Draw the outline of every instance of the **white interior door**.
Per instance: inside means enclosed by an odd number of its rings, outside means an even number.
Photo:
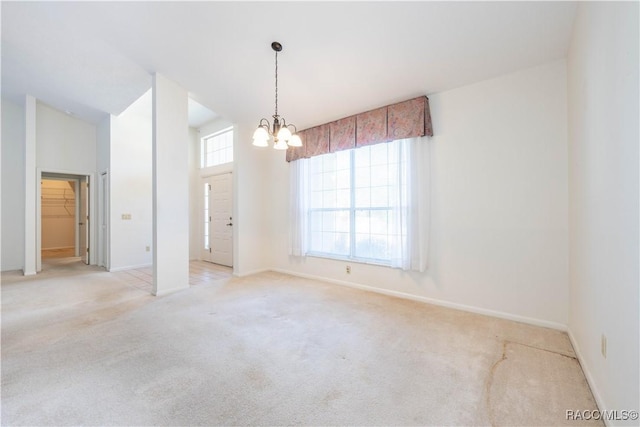
[[[81,179],[79,185],[79,216],[78,221],[79,251],[79,255],[85,264],[89,264],[89,253],[88,251],[89,245],[89,178],[88,176]]]
[[[203,180],[204,200],[203,207],[204,223],[202,259],[211,262],[227,266],[233,266],[233,250],[232,183],[232,173],[227,173],[206,178]]]

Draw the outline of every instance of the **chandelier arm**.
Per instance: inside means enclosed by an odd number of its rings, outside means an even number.
[[[293,127],[294,131],[293,130],[292,134],[296,134],[298,131],[297,132],[297,127],[293,124],[288,124],[285,126],[289,127]]]
[[[264,118],[262,118],[259,123],[259,127],[265,127],[268,131],[270,127],[270,123],[268,119]],[[263,123],[264,122],[266,123]]]

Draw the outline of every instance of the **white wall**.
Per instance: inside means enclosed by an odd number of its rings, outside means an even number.
[[[241,276],[268,269],[273,266],[271,254],[276,250],[272,237],[273,229],[276,224],[271,221],[270,210],[275,209],[281,195],[288,192],[288,183],[277,181],[277,177],[269,173],[269,162],[275,150],[255,147],[252,144],[252,136],[257,123],[237,124],[234,129],[234,172],[233,176],[234,196],[234,240],[234,274]]]
[[[201,228],[200,223],[200,215],[199,217],[201,202],[200,204],[201,193],[199,183],[199,148],[200,142],[198,130],[193,128],[189,128],[189,148],[188,159],[189,181],[189,211],[190,215],[189,224],[189,260],[200,260],[200,232]]]
[[[107,116],[97,127],[96,156],[96,169],[99,174],[110,168],[110,156],[111,134],[111,116]]]
[[[94,172],[96,167],[96,126],[66,114],[38,101],[36,112],[36,140],[36,157],[37,167],[47,171]]]
[[[40,203],[38,204],[40,183],[38,182],[37,171],[37,102],[36,98],[27,94],[24,98],[25,136],[23,145],[24,149],[24,163],[23,167],[25,188],[24,222],[25,226],[24,243],[24,264],[23,271],[24,275],[35,275],[40,268],[39,261],[39,222],[38,215]]]
[[[203,125],[198,128],[199,137],[203,138],[211,135],[222,130],[233,126],[233,124],[227,120],[223,118],[217,118]],[[200,153],[198,150],[198,161],[200,161]],[[199,144],[198,147],[199,150]]]
[[[154,74],[153,79],[152,125],[153,239],[153,294],[158,295],[189,287],[189,177],[188,162],[189,146],[188,109],[188,96],[186,90],[174,82],[159,74]]]
[[[563,60],[457,89],[429,96],[435,134],[429,143],[431,154],[431,228],[429,269],[425,274],[409,273],[383,267],[351,263],[353,273],[346,275],[344,262],[308,257],[303,260],[288,257],[288,168],[282,153],[272,154],[271,177],[265,191],[271,211],[271,265],[277,269],[369,286],[378,290],[514,318],[560,328],[566,327],[568,316],[568,248],[566,86],[566,66]]]
[[[151,91],[148,91],[118,116],[111,116],[109,157],[110,187],[110,251],[109,258],[111,271],[152,265],[152,257],[152,132]],[[131,219],[123,219],[122,214],[131,215]]]
[[[2,125],[1,156],[2,164],[1,175],[2,207],[1,242],[2,248],[1,271],[22,270],[24,263],[24,208],[25,204],[24,163],[24,145],[25,131],[24,108],[2,98]]]
[[[568,68],[570,207],[570,306],[569,329],[576,349],[601,409],[618,410],[639,410],[639,318],[640,314],[639,279],[639,174],[638,170],[639,116],[639,39],[638,2],[590,2],[579,4],[569,53]],[[607,358],[601,355],[601,334],[607,336]],[[627,425],[638,425],[636,420]]]

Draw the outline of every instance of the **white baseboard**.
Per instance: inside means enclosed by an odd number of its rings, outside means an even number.
[[[109,272],[114,272],[130,270],[142,268],[152,267],[153,264],[148,263],[146,264],[134,265],[117,267],[108,269]]]
[[[582,370],[596,402],[596,404],[601,412],[605,412],[607,408],[603,401],[589,368],[584,359],[580,348],[570,328],[567,332],[577,358],[580,364]],[[602,418],[606,426],[610,426],[611,425],[609,420]]]
[[[271,271],[279,271],[275,269],[271,269],[265,268],[267,269],[258,269],[240,273],[234,271],[232,275],[235,277],[241,278],[261,273]],[[286,273],[289,274],[294,274],[292,273]]]
[[[163,290],[159,292],[153,292],[151,293],[155,296],[163,296],[179,291],[187,289],[189,289],[190,286],[187,284],[186,286],[182,286],[173,288],[167,290]]]
[[[320,276],[297,272],[284,269],[275,268],[269,270],[281,273],[306,278],[332,283],[358,289],[396,297],[455,309],[519,322],[558,330],[565,332],[568,330],[566,325],[560,323],[522,316],[512,314],[504,312],[487,309],[431,298],[409,294],[402,292],[387,290],[351,282],[327,278]]]

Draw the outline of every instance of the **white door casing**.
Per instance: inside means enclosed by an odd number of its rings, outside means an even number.
[[[78,237],[79,235],[79,255],[85,264],[89,264],[88,247],[89,249],[89,187],[90,189],[89,177],[87,176],[80,180],[79,190],[79,207],[80,211],[78,224],[79,228]]]

